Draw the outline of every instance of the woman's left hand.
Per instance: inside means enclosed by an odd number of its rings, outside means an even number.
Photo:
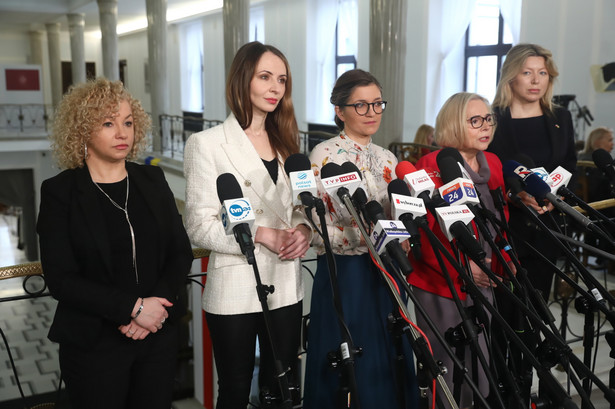
[[[144,328],[139,325],[133,320],[131,320],[130,324],[126,325],[122,325],[118,327],[119,331],[127,337],[136,340],[142,340],[146,338],[150,333],[150,331]]]
[[[496,287],[497,285],[495,282],[491,281],[489,277],[474,261],[470,260],[470,265],[472,276],[474,281],[477,286],[483,288],[492,287]],[[485,257],[485,262],[487,265],[491,263],[491,259]]]
[[[285,230],[291,235],[282,245],[278,254],[278,257],[282,260],[289,260],[297,258],[304,257],[310,245],[309,240],[310,235],[309,228],[305,225],[301,224],[294,228]]]

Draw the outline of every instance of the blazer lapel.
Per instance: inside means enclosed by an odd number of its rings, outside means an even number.
[[[102,218],[102,211],[97,196],[96,187],[90,176],[87,164],[83,168],[76,169],[76,183],[78,194],[77,199],[85,217],[85,224],[91,232],[94,239],[94,243],[100,253],[102,261],[108,271],[111,272],[110,258],[111,254],[109,246],[107,227]]]
[[[282,167],[278,163],[278,177],[277,184],[274,184],[268,172],[259,156],[244,132],[239,125],[235,118],[231,115],[223,124],[227,144],[221,145],[237,172],[244,180],[238,180],[243,191],[247,189],[251,189],[255,195],[259,196],[264,205],[268,206],[282,221],[288,222],[288,208],[283,201],[289,194],[288,186],[285,180],[286,176]]]

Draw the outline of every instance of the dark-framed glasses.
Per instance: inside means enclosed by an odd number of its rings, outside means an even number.
[[[363,116],[367,114],[370,106],[375,114],[380,114],[384,111],[386,107],[387,101],[378,101],[370,103],[364,102],[360,102],[353,104],[339,105],[343,107],[348,107],[353,106],[357,114]]]
[[[477,129],[482,127],[485,121],[491,126],[494,126],[496,123],[495,116],[491,114],[489,114],[484,117],[480,116],[474,116],[470,118],[467,120],[474,129]]]

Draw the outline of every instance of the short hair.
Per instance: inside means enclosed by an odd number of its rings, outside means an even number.
[[[71,87],[63,97],[54,115],[53,130],[51,136],[53,153],[60,168],[65,169],[71,169],[83,167],[85,159],[84,147],[95,132],[101,129],[104,119],[119,111],[121,101],[127,101],[131,107],[135,134],[133,146],[127,157],[128,160],[136,158],[141,150],[145,147],[146,137],[151,125],[151,119],[142,107],[140,101],[132,97],[124,87],[121,81],[114,81],[101,77]]]
[[[421,124],[423,125],[420,125],[416,132],[415,137],[413,142],[418,144],[429,145],[428,141],[428,137],[434,133],[434,129],[435,128],[430,125],[426,124]]]
[[[273,149],[285,159],[292,154],[298,152],[298,141],[299,133],[292,100],[292,78],[288,61],[282,52],[273,46],[254,41],[244,44],[237,52],[231,64],[226,83],[226,100],[228,105],[241,127],[245,130],[251,125],[253,114],[253,108],[250,96],[250,87],[257,66],[263,54],[270,52],[281,59],[285,65],[287,78],[285,85],[285,93],[274,111],[267,115],[265,125]]]
[[[511,106],[513,97],[512,92],[511,83],[522,69],[528,57],[543,57],[545,61],[545,66],[549,75],[549,81],[547,90],[539,102],[544,113],[549,114],[553,114],[553,105],[552,101],[553,91],[553,84],[559,73],[555,63],[553,59],[551,51],[539,45],[522,43],[511,48],[507,54],[501,69],[501,73],[500,80],[497,86],[496,94],[493,103],[493,107],[503,110]]]
[[[584,153],[591,153],[597,149],[596,144],[602,139],[613,135],[613,130],[606,127],[599,127],[591,131],[585,144]]]
[[[348,103],[348,101],[352,93],[357,87],[366,86],[373,84],[377,85],[382,94],[382,87],[376,78],[370,73],[360,69],[354,69],[345,72],[338,78],[331,93],[330,102],[335,106],[342,106]],[[344,130],[344,123],[336,114],[333,119],[340,130]]]
[[[467,133],[467,107],[470,101],[477,100],[484,102],[488,110],[491,110],[490,105],[487,99],[475,93],[461,92],[449,97],[440,110],[436,119],[434,139],[439,146],[446,147],[452,147],[458,149],[464,144]]]

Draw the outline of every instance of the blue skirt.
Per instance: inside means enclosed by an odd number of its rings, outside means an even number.
[[[398,353],[394,343],[394,337],[387,327],[387,316],[398,310],[380,274],[372,264],[369,254],[353,256],[335,256],[339,291],[345,320],[355,346],[363,349],[362,356],[355,356],[355,375],[361,408],[416,408],[418,404],[418,388],[415,374],[412,350],[405,334],[401,340],[401,352],[405,360],[400,368],[396,365]],[[328,353],[339,349],[342,338],[332,299],[332,293],[326,257],[319,255],[312,293],[308,334],[307,357],[304,391],[304,409],[339,409],[339,395],[341,368],[332,369],[327,358]]]

